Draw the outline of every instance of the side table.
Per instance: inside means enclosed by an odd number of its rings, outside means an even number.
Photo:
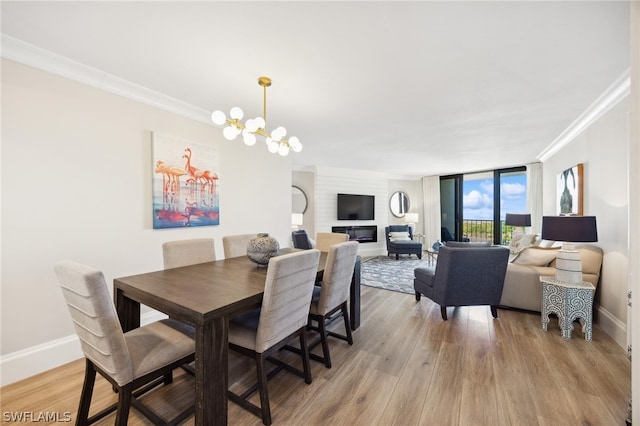
[[[437,260],[437,258],[438,252],[432,249],[432,248],[428,248],[424,250],[426,253],[428,257],[427,259],[430,266],[434,264]]]
[[[590,282],[573,283],[569,283],[556,280],[554,276],[539,276],[542,283],[542,329],[546,331],[549,320],[549,315],[554,312],[558,317],[563,339],[571,339],[573,328],[572,322],[578,318],[583,321],[582,328],[585,335],[585,340],[592,341],[592,311],[595,288]]]

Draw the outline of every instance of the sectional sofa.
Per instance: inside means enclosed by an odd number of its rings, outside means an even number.
[[[542,287],[539,277],[542,275],[555,276],[555,261],[557,252],[561,247],[543,247],[532,245],[520,249],[511,256],[507,269],[500,306],[539,312],[541,311]],[[589,244],[576,244],[576,249],[580,252],[582,264],[583,280],[592,283],[597,288],[599,280],[603,256],[602,248]]]

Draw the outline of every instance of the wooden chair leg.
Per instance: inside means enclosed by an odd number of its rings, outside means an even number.
[[[312,381],[311,370],[310,365],[309,350],[308,346],[306,329],[303,329],[300,335],[300,343],[303,366],[304,375],[305,383],[310,384]]]
[[[446,306],[442,306],[440,307],[442,319],[445,321],[447,320],[447,317]]]
[[[353,345],[353,340],[352,333],[349,322],[349,318],[347,302],[345,301],[342,305],[342,314],[344,319],[344,323],[346,332],[347,341],[349,345]]]
[[[77,425],[87,425],[88,421],[89,411],[95,382],[96,372],[90,360],[86,359],[85,374],[81,397],[78,410],[76,422]]]
[[[491,307],[490,307],[493,318],[498,318],[497,307],[495,305],[491,305]]]
[[[265,357],[261,354],[256,353],[257,376],[258,380],[258,384],[260,396],[262,419],[264,425],[267,426],[271,425],[271,418],[269,400],[267,384],[267,376],[265,368]]]
[[[332,368],[331,362],[328,344],[328,340],[326,327],[326,323],[324,318],[318,320],[318,326],[320,334],[323,353],[324,361],[326,368]]]
[[[125,426],[128,424],[128,420],[131,403],[132,395],[132,388],[128,385],[126,385],[120,389],[118,400],[118,405],[117,409],[115,425],[118,426]]]

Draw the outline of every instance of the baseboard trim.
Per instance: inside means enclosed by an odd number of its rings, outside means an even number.
[[[83,357],[79,340],[75,334],[38,345],[14,352],[0,357],[0,386],[4,386],[27,378],[32,376],[63,365]],[[144,325],[168,317],[158,311],[151,311],[141,315],[141,324]]]
[[[598,306],[596,307],[597,315],[597,325],[621,347],[626,350],[627,346],[627,325],[621,321],[604,308]]]

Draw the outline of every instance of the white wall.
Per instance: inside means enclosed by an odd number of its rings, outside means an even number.
[[[361,170],[355,170],[325,167],[316,169],[314,194],[315,202],[315,218],[316,232],[331,232],[331,226],[367,226],[374,225],[378,227],[377,242],[360,244],[358,254],[365,256],[386,254],[386,247],[384,237],[384,228],[388,223],[390,215],[388,205],[388,178],[386,174]],[[375,195],[375,220],[369,221],[353,221],[337,220],[337,193]]]
[[[218,257],[223,257],[221,236],[239,233],[267,232],[279,239],[282,247],[290,245],[291,217],[291,158],[271,154],[262,146],[247,147],[241,142],[226,142],[217,128],[13,62],[2,60],[2,131],[1,186],[2,190],[1,349],[2,385],[73,359],[74,349],[60,355],[74,331],[53,271],[54,262],[63,259],[72,259],[103,270],[108,284],[116,277],[162,269],[162,242],[175,239],[202,237],[215,237]],[[172,135],[199,144],[213,144],[219,153],[220,226],[157,230],[152,229],[151,188],[152,173],[151,131]]]
[[[562,171],[579,163],[584,163],[584,215],[596,216],[599,242],[595,243],[603,249],[604,255],[600,283],[597,290],[596,299],[598,324],[622,346],[626,348],[626,330],[627,314],[626,299],[629,263],[628,244],[628,209],[629,205],[627,152],[628,148],[628,126],[630,101],[628,96],[614,107],[543,164],[543,203],[544,215],[556,215],[556,177]]]

